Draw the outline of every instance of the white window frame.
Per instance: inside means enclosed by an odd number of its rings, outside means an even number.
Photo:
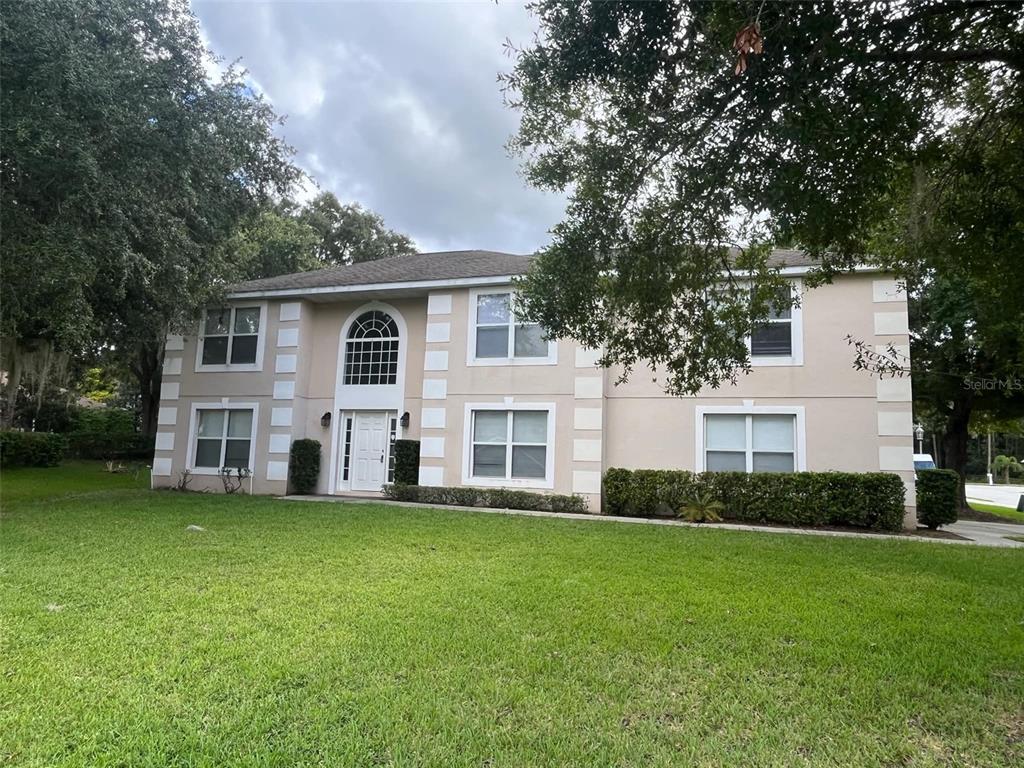
[[[256,445],[258,434],[259,402],[238,402],[225,398],[219,401],[197,402],[192,404],[189,431],[186,468],[194,475],[217,475],[220,468],[204,467],[197,467],[195,463],[197,448],[197,435],[199,419],[199,412],[203,410],[252,410],[252,421],[250,441],[249,469],[251,476],[255,476]]]
[[[803,281],[799,279],[789,280],[793,297],[799,303],[792,306],[791,318],[787,321],[791,328],[791,354],[787,356],[765,355],[753,355],[752,350],[752,341],[750,336],[745,339],[752,366],[757,367],[803,366],[804,362],[802,302],[803,296]]]
[[[705,431],[705,415],[742,415],[746,416],[765,415],[788,415],[795,416],[794,457],[794,472],[806,472],[806,437],[805,408],[801,406],[764,406],[743,405],[739,406],[696,406],[695,411],[695,472],[706,472]],[[747,472],[751,472],[752,440],[752,420],[748,419],[746,440]]]
[[[195,372],[229,372],[233,371],[248,372],[257,372],[263,370],[264,351],[269,322],[269,316],[267,302],[243,302],[231,302],[225,307],[231,310],[231,318],[229,324],[229,342],[226,362],[222,364],[203,364],[202,359],[205,340],[205,322],[208,311],[217,309],[220,307],[205,307],[199,322],[196,349]],[[234,335],[234,313],[238,308],[258,307],[260,312],[260,321],[257,335],[256,354],[255,363],[235,364],[230,363],[231,339]]]
[[[556,408],[554,403],[530,402],[515,402],[510,400],[505,402],[466,403],[464,408],[463,437],[462,485],[469,486],[516,488],[554,489],[555,424]],[[472,475],[472,445],[473,411],[547,411],[546,462],[544,478],[498,478],[476,477]],[[506,465],[509,469],[511,465],[512,442],[507,442]]]
[[[522,366],[557,365],[557,340],[551,339],[547,341],[547,355],[539,357],[515,357],[514,352],[516,318],[514,304],[516,290],[511,285],[472,289],[469,293],[469,308],[466,361],[468,366]],[[509,294],[510,310],[508,353],[507,357],[483,358],[476,358],[477,316],[478,297],[488,295]]]

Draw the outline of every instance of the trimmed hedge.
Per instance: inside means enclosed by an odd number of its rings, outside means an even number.
[[[394,447],[395,462],[394,479],[395,484],[408,485],[416,485],[418,481],[420,458],[420,444],[419,440],[403,439],[395,440]]]
[[[582,496],[573,495],[547,494],[497,488],[490,489],[466,487],[433,487],[401,484],[385,485],[383,491],[384,495],[393,500],[429,504],[559,512],[587,513],[587,502]]]
[[[919,522],[931,529],[957,521],[959,504],[959,476],[955,471],[939,469],[918,470],[916,483],[917,495],[917,513]]]
[[[293,442],[290,449],[289,476],[290,485],[293,492],[300,494],[309,494],[315,490],[320,472],[321,452],[321,445],[319,441],[312,439],[300,439]]]
[[[900,477],[890,473],[850,473],[830,472],[768,473],[708,472],[700,474],[674,470],[631,470],[612,468],[605,473],[603,484],[604,510],[606,514],[639,517],[673,516],[696,495],[706,493],[725,506],[721,516],[727,520],[780,523],[801,526],[841,525],[883,530],[902,530],[905,488]]]
[[[117,435],[101,432],[73,432],[66,435],[69,445],[68,456],[85,459],[149,459],[153,456],[155,444],[155,435],[147,435],[135,433]]]
[[[67,451],[68,443],[65,436],[58,433],[40,432],[1,431],[0,436],[0,465],[11,466],[51,467],[59,465]]]

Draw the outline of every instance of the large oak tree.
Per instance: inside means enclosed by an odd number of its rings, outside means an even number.
[[[943,0],[840,2],[588,2],[541,0],[531,6],[541,25],[536,41],[516,54],[514,69],[503,78],[509,103],[521,111],[521,126],[510,146],[524,157],[527,176],[534,185],[568,192],[568,211],[522,287],[526,309],[553,332],[605,350],[604,362],[623,366],[652,365],[665,369],[670,392],[690,393],[731,380],[750,368],[744,337],[763,316],[777,276],[768,259],[773,246],[801,247],[820,259],[819,281],[861,262],[883,261],[912,283],[915,313],[952,307],[938,298],[943,283],[971,289],[962,306],[992,300],[994,311],[965,318],[929,318],[932,350],[948,341],[947,330],[963,324],[965,349],[1019,333],[1024,311],[1024,271],[1017,266],[1024,245],[1019,177],[1011,172],[986,176],[985,163],[1021,150],[1024,17],[1020,3]],[[935,388],[934,404],[948,411],[950,462],[960,469],[967,399],[951,387]],[[1004,342],[1001,361],[985,370],[1020,371],[1019,348]],[[767,290],[750,298],[742,277]],[[999,328],[980,329],[1002,312]],[[941,238],[950,247],[928,248]]]

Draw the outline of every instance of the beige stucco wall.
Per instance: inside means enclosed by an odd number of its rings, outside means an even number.
[[[736,382],[686,398],[668,397],[647,370],[638,371],[624,384],[615,384],[620,372],[594,368],[595,354],[559,340],[555,364],[483,366],[467,363],[473,288],[442,288],[427,295],[407,296],[369,295],[338,301],[267,301],[262,372],[197,373],[195,338],[170,339],[164,383],[173,385],[160,405],[176,414],[175,424],[162,424],[159,432],[173,434],[173,448],[156,451],[154,486],[173,485],[188,459],[192,404],[228,398],[230,402],[256,402],[259,408],[252,492],[285,493],[282,466],[288,454],[269,454],[271,435],[316,438],[323,445],[319,493],[338,486],[340,412],[354,405],[348,399],[364,393],[337,391],[340,338],[346,323],[377,300],[385,303],[404,323],[404,385],[391,410],[411,415],[409,426],[399,436],[422,440],[421,483],[463,485],[466,404],[471,403],[553,404],[555,415],[553,492],[582,494],[598,510],[601,472],[608,467],[696,468],[696,408],[709,405],[800,406],[804,414],[807,470],[898,471],[908,485],[908,523],[913,512],[909,381],[879,383],[870,374],[853,370],[853,348],[844,340],[849,335],[880,345],[907,346],[906,303],[891,279],[875,274],[857,274],[804,293],[802,304],[802,366],[757,367]],[[279,330],[298,329],[298,348],[278,347]],[[297,355],[295,371],[277,370],[278,355]],[[220,488],[219,478],[195,478],[192,488]],[[292,397],[274,399],[275,385],[292,382]],[[289,423],[270,424],[275,409],[291,409]],[[323,413],[333,414],[330,427],[320,426]],[[282,304],[288,304],[287,317],[295,319],[281,320]],[[181,373],[173,372],[180,357]]]

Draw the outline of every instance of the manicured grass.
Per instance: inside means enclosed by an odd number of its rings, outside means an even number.
[[[1024,513],[1016,511],[1015,509],[972,501],[968,501],[969,506],[976,511],[985,512],[1005,518],[1010,521],[1020,522],[1024,523]]]
[[[123,490],[33,500],[16,477],[6,476],[3,514],[0,595],[3,645],[0,684],[0,765],[496,766],[1013,765],[1024,759],[1024,557],[1019,551],[922,543],[821,538],[502,516],[491,514]],[[59,483],[31,482],[45,492]]]
[[[112,473],[105,470],[105,463],[97,461],[68,461],[56,468],[21,467],[5,469],[0,473],[0,502],[5,506],[28,500],[36,500],[101,491],[150,488],[149,469],[139,463],[124,462],[124,466],[132,470],[124,473]],[[134,471],[136,467],[140,468],[138,472]]]

